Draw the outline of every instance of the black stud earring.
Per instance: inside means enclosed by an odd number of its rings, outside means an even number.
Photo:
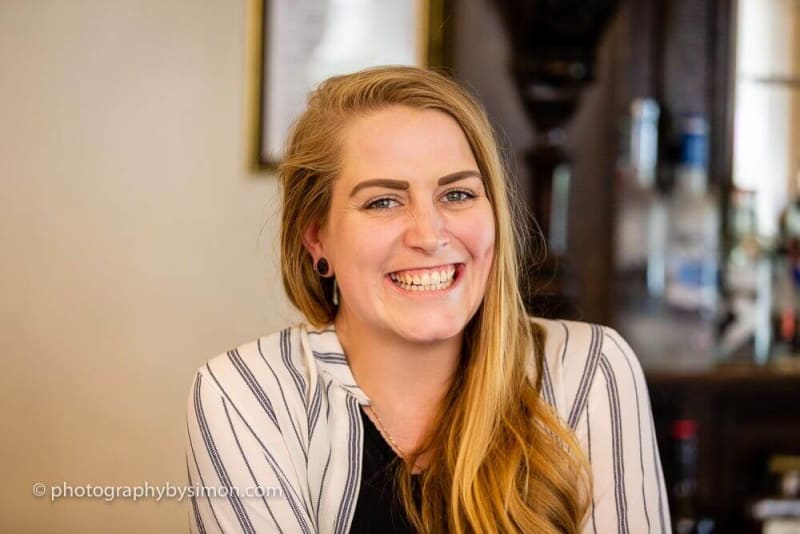
[[[315,271],[316,271],[322,276],[326,276],[329,271],[329,265],[327,260],[322,256],[316,263],[314,267]]]

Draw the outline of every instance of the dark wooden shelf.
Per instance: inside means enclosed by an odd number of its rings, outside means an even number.
[[[707,371],[695,371],[671,372],[662,370],[654,371],[645,371],[648,383],[657,387],[675,385],[690,387],[699,387],[726,388],[733,387],[766,388],[786,386],[800,388],[800,370],[778,370],[763,366],[743,365],[722,365]]]
[[[667,486],[675,478],[671,432],[673,420],[692,419],[698,423],[698,494],[701,511],[715,520],[715,532],[738,533],[760,532],[758,525],[748,518],[748,507],[755,499],[770,494],[772,480],[768,471],[769,458],[779,454],[800,455],[800,373],[750,365],[725,365],[703,372],[646,372]]]

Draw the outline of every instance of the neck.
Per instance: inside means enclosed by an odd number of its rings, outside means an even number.
[[[451,384],[458,366],[463,336],[459,334],[453,338],[423,343],[410,342],[390,333],[367,328],[359,321],[349,320],[340,313],[335,320],[337,334],[346,354],[354,377],[359,386],[370,399],[381,415],[406,419],[427,420],[436,410]]]

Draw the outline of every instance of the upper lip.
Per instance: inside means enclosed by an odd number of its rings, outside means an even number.
[[[457,267],[461,262],[452,262],[450,263],[445,263],[436,265],[428,266],[417,266],[401,268],[394,270],[389,272],[389,274],[394,273],[406,271],[425,270],[442,269],[451,266]]]

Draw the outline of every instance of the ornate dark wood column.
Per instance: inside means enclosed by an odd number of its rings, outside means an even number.
[[[510,70],[528,117],[538,134],[535,144],[525,155],[532,181],[529,205],[548,244],[548,253],[544,261],[536,261],[537,250],[528,251],[527,271],[530,283],[528,305],[532,313],[545,316],[576,317],[577,286],[567,254],[568,199],[572,172],[570,156],[566,148],[566,127],[579,105],[582,90],[593,81],[596,49],[608,22],[617,8],[618,0],[495,0],[510,35],[513,50]]]

